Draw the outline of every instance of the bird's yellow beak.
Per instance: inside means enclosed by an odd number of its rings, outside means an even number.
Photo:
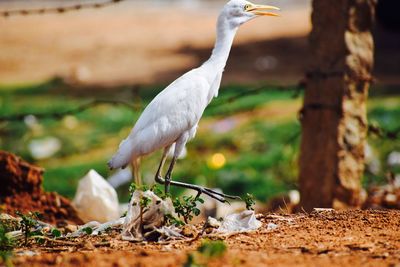
[[[246,11],[254,14],[260,16],[280,16],[280,15],[269,11],[274,10],[280,10],[280,8],[274,6],[266,5],[260,5],[250,4],[246,6]]]

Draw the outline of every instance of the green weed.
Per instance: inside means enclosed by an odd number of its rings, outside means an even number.
[[[198,247],[196,251],[188,254],[187,259],[184,265],[184,267],[198,267],[207,266],[207,263],[212,259],[218,258],[223,256],[226,252],[227,248],[226,244],[221,240],[214,241],[208,240],[203,240],[200,246]]]

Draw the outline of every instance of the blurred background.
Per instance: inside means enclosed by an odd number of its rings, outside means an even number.
[[[105,164],[128,133],[147,103],[168,84],[186,71],[199,66],[210,54],[214,42],[216,18],[225,1],[176,0],[138,1],[131,0],[100,9],[88,9],[64,14],[0,17],[0,149],[12,152],[29,161],[45,168],[44,186],[46,190],[58,192],[67,197],[74,197],[78,180],[93,168],[106,178],[112,175]],[[211,103],[200,123],[197,137],[188,144],[186,157],[178,162],[173,179],[220,188],[230,194],[252,193],[256,198],[264,202],[297,189],[300,126],[298,115],[302,102],[302,83],[309,63],[308,36],[311,29],[311,4],[309,0],[272,0],[267,3],[282,7],[281,18],[260,18],[245,25],[239,30],[224,74],[220,96]],[[371,89],[368,110],[369,121],[389,131],[400,130],[400,33],[399,22],[391,13],[395,8],[384,6],[391,0],[380,0],[374,34],[376,41],[375,83]],[[371,136],[366,149],[367,157],[364,187],[386,182],[387,173],[400,174],[400,143],[397,138],[389,139]],[[2,0],[0,10],[40,8],[68,5],[90,1],[15,1]],[[142,174],[146,183],[152,184],[161,154],[156,153],[142,160]],[[128,200],[128,184],[118,188],[121,202]],[[112,103],[101,103],[104,99]]]

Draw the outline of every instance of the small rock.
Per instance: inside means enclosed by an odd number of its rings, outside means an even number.
[[[216,219],[212,217],[208,217],[207,222],[207,226],[214,228],[219,228],[221,226],[221,222]]]
[[[64,229],[66,233],[72,233],[78,230],[78,226],[69,224],[65,226]]]
[[[92,242],[88,241],[85,241],[83,245],[84,248],[90,250],[94,250],[95,248],[95,247]]]
[[[195,236],[197,231],[195,227],[193,225],[187,224],[184,226],[183,226],[181,234],[187,237],[193,237]]]
[[[208,227],[210,228],[206,228],[205,231],[206,234],[211,234],[214,230],[216,228],[214,228]]]
[[[394,194],[390,193],[385,196],[385,201],[387,204],[388,205],[396,205],[397,201],[397,196]]]

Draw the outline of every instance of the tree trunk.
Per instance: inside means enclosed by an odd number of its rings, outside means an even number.
[[[375,0],[314,0],[312,17],[313,29],[310,36],[312,55],[312,63],[311,70],[307,75],[307,87],[305,93],[303,108],[301,112],[302,132],[300,164],[300,176],[301,206],[308,211],[315,207],[327,207],[360,206],[361,180],[364,169],[364,149],[367,133],[366,103],[371,77],[371,71],[373,63],[373,38],[371,32],[373,23]]]

